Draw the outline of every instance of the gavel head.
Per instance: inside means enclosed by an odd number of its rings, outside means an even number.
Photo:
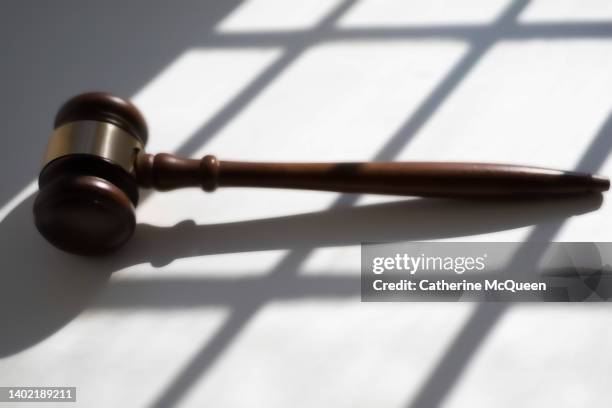
[[[39,176],[39,191],[33,207],[36,228],[49,242],[62,250],[83,255],[102,254],[116,249],[129,239],[135,229],[135,218],[134,209],[138,202],[138,188],[134,174],[135,157],[143,150],[147,140],[147,128],[145,120],[136,107],[127,101],[105,93],[85,93],[68,100],[60,109],[55,118],[54,131],[49,142],[42,170]]]

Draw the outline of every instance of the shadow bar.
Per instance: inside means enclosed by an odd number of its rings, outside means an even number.
[[[537,34],[547,38],[564,38],[583,35],[591,37],[609,35],[607,26],[577,27],[579,28],[566,27],[570,33],[559,28],[549,27],[527,27],[524,34],[517,34],[520,27],[515,24],[516,17],[528,2],[519,1],[512,4],[508,10],[491,26],[470,34],[471,50],[453,69],[446,78],[423,103],[420,108],[402,128],[376,156],[375,160],[390,160],[424,124],[479,60],[497,41],[505,39],[514,32],[514,38],[528,38]],[[240,307],[236,307],[226,323],[208,344],[204,346],[154,403],[153,407],[169,407],[175,405],[235,339],[246,323],[268,299],[251,298]],[[264,73],[262,79],[256,81],[233,101],[208,124],[183,145],[179,149],[178,154],[187,154],[199,147],[238,113],[252,101],[253,97],[274,79],[312,43],[321,41],[320,31],[330,31],[335,35],[342,35],[331,29],[334,23],[353,3],[349,1],[345,3],[316,28],[318,35],[306,34],[298,39],[287,40],[286,46],[298,42],[297,48],[287,50],[288,55],[281,59]],[[269,276],[274,279],[294,273],[310,254],[310,249],[294,250],[276,266]],[[501,308],[496,312],[486,313],[482,311],[476,314],[477,319],[467,326],[465,332],[473,333],[470,327],[476,326],[483,329],[477,337],[482,339],[499,318],[505,309]],[[353,205],[357,201],[358,196],[343,196],[331,207],[336,208]],[[476,348],[466,354],[466,358],[456,366],[455,374],[448,377],[447,383],[453,383]],[[263,44],[256,39],[249,40],[242,38],[241,46],[259,46]],[[426,385],[417,400],[427,400],[428,390],[438,387]],[[229,47],[232,40],[231,36],[224,35],[223,43]],[[434,369],[434,374],[430,383],[435,385],[438,371]],[[371,35],[362,34],[370,38],[376,37],[375,30],[369,30]],[[548,228],[553,237],[558,228]],[[385,33],[380,36],[389,40],[389,33]],[[454,344],[465,344],[462,339]]]
[[[413,408],[420,408],[439,407],[451,392],[472,358],[510,305],[506,303],[480,303],[476,309],[458,334],[408,407]],[[602,167],[612,149],[612,138],[609,134],[612,130],[612,114],[607,119],[582,156],[575,168],[579,170],[596,172]],[[531,263],[536,263],[543,254],[530,253],[530,243],[552,241],[563,226],[564,222],[556,221],[555,222],[539,225],[534,228],[511,262],[517,264],[527,256],[531,258]]]
[[[199,378],[205,373],[224,351],[235,339],[245,325],[258,311],[265,303],[265,299],[252,304],[248,302],[240,307],[235,307],[227,321],[209,342],[200,350],[183,370],[168,386],[152,404],[152,408],[172,407],[180,401]],[[215,133],[253,100],[255,96],[259,93],[277,77],[311,45],[303,42],[293,49],[285,50],[286,56],[262,73],[263,81],[256,80],[254,84],[241,93],[232,101],[202,129],[198,132],[178,149],[177,154],[188,154],[197,149]],[[277,275],[296,270],[295,266],[303,262],[308,256],[311,251],[292,251],[279,263],[269,275],[273,280]],[[345,12],[355,4],[357,0],[345,0],[312,29],[319,32],[325,32],[331,29]]]
[[[444,25],[388,27],[381,26],[361,27],[342,27],[329,30],[323,37],[320,33],[309,30],[297,30],[273,32],[258,31],[246,32],[231,32],[213,33],[201,42],[201,46],[236,48],[292,47],[295,43],[320,43],[328,41],[357,42],[399,41],[420,40],[450,40],[474,42],[490,31],[491,25],[456,24],[458,25]],[[514,41],[579,39],[583,38],[594,39],[608,38],[612,37],[612,21],[596,21],[590,22],[528,23],[514,24],[503,31],[498,31],[497,35],[501,39]]]
[[[375,160],[391,160],[408,142],[446,99],[481,58],[498,39],[496,29],[502,32],[513,22],[518,14],[527,4],[527,0],[521,0],[512,4],[490,28],[489,35],[479,39],[477,43],[472,45],[471,51],[466,54],[445,78],[425,100],[421,106],[380,151],[375,155]],[[265,302],[247,305],[247,309],[241,308],[234,308],[234,312],[244,317],[241,322],[229,317],[233,329],[229,334],[223,326],[215,337],[196,354],[192,360],[153,404],[154,408],[170,407],[176,404],[202,375],[206,372],[222,352],[223,348],[208,346],[219,344],[221,336],[223,343],[229,344],[234,341],[240,330]],[[275,279],[279,276],[295,274],[299,267],[312,253],[313,248],[290,252],[274,269],[270,275],[270,279]],[[342,14],[354,3],[346,2],[316,28],[323,29],[333,25]],[[336,208],[354,205],[359,196],[353,195],[342,195],[330,208]],[[195,142],[188,142],[189,149],[196,149]]]

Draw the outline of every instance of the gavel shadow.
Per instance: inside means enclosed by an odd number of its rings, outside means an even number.
[[[0,286],[0,320],[4,326],[0,338],[0,357],[13,354],[33,345],[57,331],[89,306],[95,307],[95,301],[104,290],[112,273],[132,265],[150,263],[153,267],[167,264],[176,259],[204,255],[278,249],[296,250],[331,246],[354,245],[366,241],[385,242],[407,240],[423,240],[458,237],[547,223],[595,210],[601,206],[602,195],[595,195],[552,200],[471,202],[450,200],[414,199],[381,204],[339,208],[318,212],[248,221],[197,226],[193,221],[186,221],[171,227],[160,227],[140,223],[130,243],[116,253],[103,257],[86,258],[66,254],[50,246],[39,234],[33,225],[31,212],[34,197],[30,196],[18,205],[0,224],[0,246],[2,265],[2,278]],[[170,291],[168,296],[176,296],[176,292]]]

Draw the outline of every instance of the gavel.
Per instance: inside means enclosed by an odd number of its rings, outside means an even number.
[[[507,164],[438,162],[290,163],[274,163],[221,161],[211,154],[199,159],[182,158],[167,153],[145,154],[148,132],[145,118],[131,102],[107,93],[95,92],[78,95],[65,102],[58,111],[38,181],[39,189],[33,208],[35,225],[44,238],[59,249],[79,255],[95,255],[108,253],[122,246],[132,235],[136,225],[135,212],[139,197],[139,186],[164,191],[186,187],[200,187],[209,193],[220,187],[261,187],[410,196],[470,199],[510,199],[518,197],[556,197],[603,192],[609,189],[609,178],[583,173]]]

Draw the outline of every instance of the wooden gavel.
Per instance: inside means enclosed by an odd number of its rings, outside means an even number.
[[[208,155],[199,160],[182,158],[164,153],[153,155],[144,153],[147,136],[147,125],[140,111],[130,102],[106,93],[86,93],[68,100],[59,110],[39,178],[39,191],[34,204],[34,216],[36,227],[49,242],[62,250],[83,255],[103,254],[120,247],[131,237],[135,227],[135,208],[138,202],[138,187],[151,187],[162,191],[185,187],[199,186],[209,192],[219,187],[265,187],[413,196],[479,199],[560,196],[603,192],[609,189],[609,179],[589,174],[515,165],[474,163],[419,162],[321,163],[254,163],[217,160],[216,156]]]

